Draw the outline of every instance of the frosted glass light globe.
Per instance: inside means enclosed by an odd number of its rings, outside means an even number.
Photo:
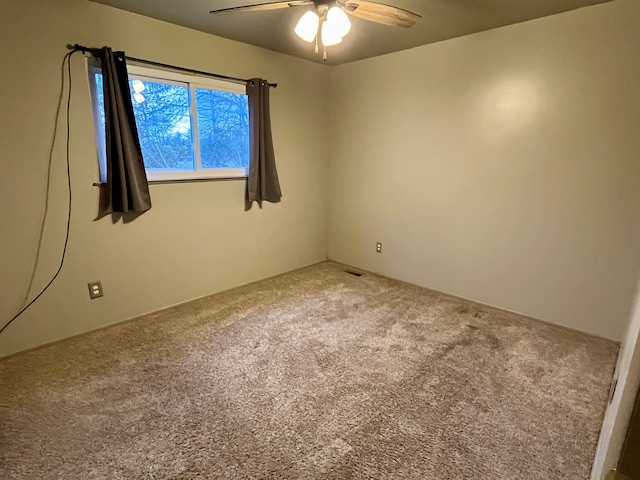
[[[327,22],[335,33],[341,37],[343,37],[348,34],[351,28],[351,24],[345,12],[341,8],[334,6],[328,10],[327,17]]]
[[[143,82],[142,81],[138,79],[134,79],[132,83],[133,88],[135,93],[140,93],[145,90],[145,86]]]
[[[315,38],[317,33],[319,22],[319,18],[317,14],[312,11],[308,11],[301,17],[297,24],[295,28],[295,32],[299,37],[305,41],[311,43]]]
[[[321,37],[323,46],[327,47],[339,44],[342,40],[342,38],[334,28],[332,28],[332,25],[325,21],[322,26],[321,33]]]

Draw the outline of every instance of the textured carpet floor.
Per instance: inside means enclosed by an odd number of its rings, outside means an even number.
[[[0,361],[0,479],[224,478],[229,479],[588,479],[618,345],[465,302],[369,274],[358,278],[344,272],[340,265],[325,263],[143,317],[135,321]]]

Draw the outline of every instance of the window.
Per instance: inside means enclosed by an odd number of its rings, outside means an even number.
[[[174,180],[247,176],[249,164],[249,124],[248,101],[244,85],[225,81],[194,76],[168,71],[136,66],[128,66],[129,82],[135,117],[148,180]],[[105,120],[101,69],[89,65],[89,77],[93,103],[101,181],[106,181]]]

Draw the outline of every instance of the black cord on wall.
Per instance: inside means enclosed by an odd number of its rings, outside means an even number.
[[[64,70],[65,62],[67,63],[68,91],[66,103],[66,162],[68,194],[68,207],[66,231],[63,250],[58,268],[54,275],[40,292],[30,301],[0,329],[0,334],[12,323],[17,319],[32,305],[41,297],[57,278],[63,266],[65,260],[69,237],[71,217],[72,197],[70,166],[70,106],[72,90],[71,62],[71,57],[77,51],[71,51],[64,56],[62,61],[61,68],[63,72],[60,94],[58,98],[58,106],[55,117],[55,122],[53,142],[50,152],[49,162],[51,162],[56,138],[57,128],[64,91],[65,86],[64,77]],[[42,220],[41,231],[41,236],[46,219],[46,209]],[[47,202],[48,202],[50,174],[47,179]],[[41,241],[38,245],[37,258],[39,257],[41,246]],[[37,261],[34,268],[37,268]]]

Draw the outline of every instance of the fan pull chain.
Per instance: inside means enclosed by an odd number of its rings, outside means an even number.
[[[327,61],[327,52],[326,47],[324,47],[323,52],[323,61]]]
[[[316,35],[315,42],[315,54],[318,54],[319,52],[318,39],[318,35]]]

